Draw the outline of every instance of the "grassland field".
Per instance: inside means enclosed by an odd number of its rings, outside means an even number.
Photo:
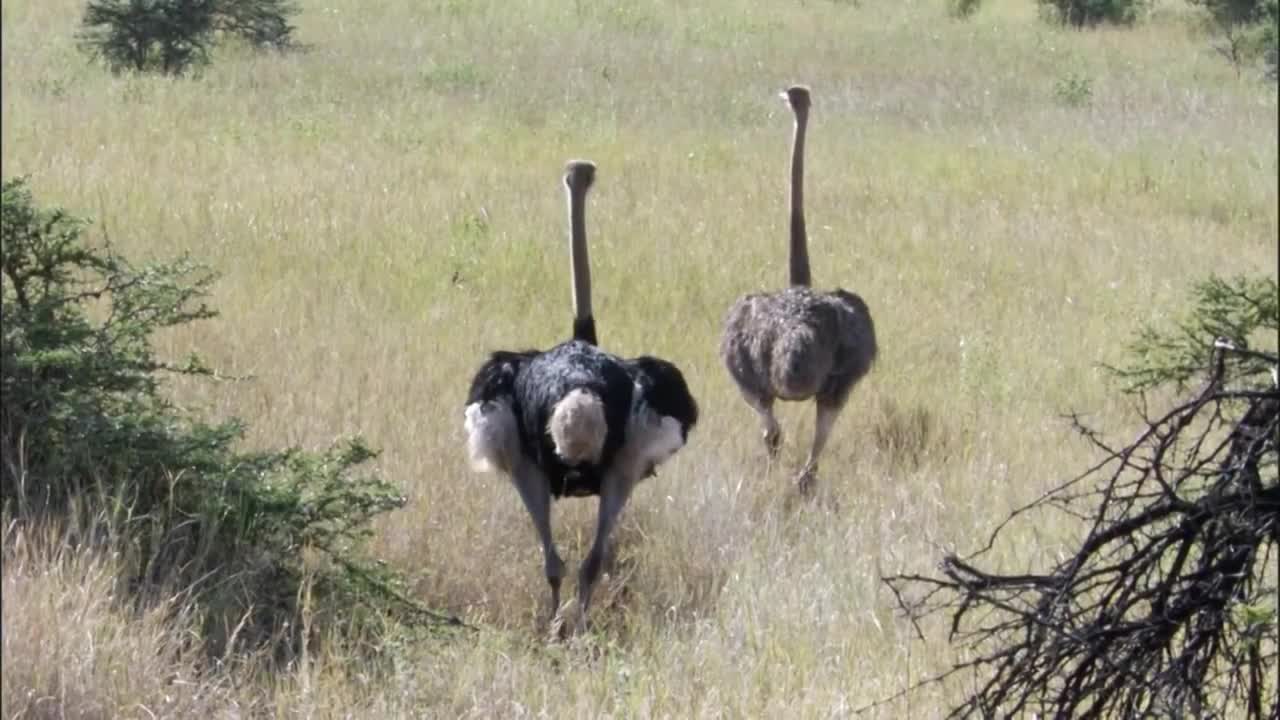
[[[920,643],[878,579],[883,572],[930,570],[946,549],[975,549],[1005,513],[1087,466],[1093,457],[1062,417],[1076,410],[1115,439],[1129,437],[1137,420],[1106,374],[1145,323],[1169,323],[1186,305],[1190,285],[1208,274],[1277,273],[1277,91],[1252,69],[1239,74],[1210,48],[1211,39],[1186,3],[1161,0],[1137,27],[1074,32],[1043,23],[1032,0],[988,0],[969,21],[950,19],[943,2],[447,0],[302,0],[296,22],[305,51],[278,56],[224,45],[197,79],[115,76],[86,61],[74,44],[83,2],[15,0],[0,7],[3,48],[2,176],[28,175],[36,198],[94,218],[92,233],[138,261],[189,253],[222,273],[212,299],[221,317],[161,337],[161,355],[178,358],[193,350],[242,383],[173,383],[174,397],[212,417],[243,416],[253,445],[314,447],[358,431],[383,451],[379,468],[403,487],[410,504],[380,521],[372,550],[411,577],[414,597],[484,628],[478,635],[404,648],[390,675],[368,675],[337,646],[320,648],[288,673],[196,672],[182,615],[128,613],[106,601],[113,558],[60,554],[56,537],[36,535],[6,549],[4,573],[4,715],[31,717],[839,717],[945,667],[954,656],[939,631]],[[704,414],[686,449],[636,491],[616,535],[616,557],[598,594],[592,649],[544,642],[541,552],[519,498],[503,478],[471,472],[462,445],[462,407],[471,374],[491,348],[547,347],[568,335],[571,315],[562,167],[572,157],[599,164],[587,214],[601,344],[622,355],[659,354],[682,366]],[[812,405],[783,406],[783,459],[767,467],[756,423],[715,356],[721,320],[736,296],[786,282],[786,165],[792,118],[777,92],[794,81],[813,86],[806,194],[815,285],[850,288],[868,301],[881,345],[879,364],[855,391],[827,449],[817,502],[785,512],[781,496],[808,448]],[[1062,518],[1017,525],[991,558],[1003,569],[1029,567],[1075,537],[1080,528]],[[568,499],[553,508],[557,542],[571,568],[584,557],[595,521],[595,503]],[[937,717],[964,688],[964,679],[881,706],[865,717]],[[54,688],[40,705],[22,692]]]

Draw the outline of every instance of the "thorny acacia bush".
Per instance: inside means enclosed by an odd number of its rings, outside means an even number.
[[[86,6],[79,35],[81,49],[92,57],[102,59],[113,72],[130,71],[155,71],[170,75],[182,74],[193,66],[207,64],[212,46],[222,37],[240,37],[255,48],[287,49],[294,46],[289,18],[298,11],[292,0],[90,0]]]
[[[187,260],[136,268],[108,247],[93,247],[82,238],[84,222],[61,211],[36,208],[22,178],[4,182],[0,279],[4,305],[3,326],[0,495],[6,516],[23,521],[109,514],[130,559],[130,584],[140,597],[153,590],[187,589],[204,615],[205,643],[220,656],[235,648],[274,648],[286,659],[297,646],[299,597],[308,590],[312,630],[342,625],[357,640],[378,638],[361,632],[398,617],[404,626],[440,619],[403,597],[400,578],[362,551],[373,518],[403,505],[405,500],[391,483],[362,468],[376,453],[357,437],[318,453],[300,449],[248,452],[235,448],[245,428],[235,419],[212,425],[191,416],[164,397],[161,380],[164,373],[214,376],[195,356],[176,366],[154,357],[149,339],[157,331],[211,317],[214,312],[202,302],[213,275]]]
[[[1280,474],[1277,470],[1280,439],[1280,382],[1275,344],[1280,328],[1280,293],[1273,278],[1208,279],[1196,288],[1195,311],[1172,332],[1148,330],[1135,342],[1133,366],[1115,370],[1127,384],[1123,390],[1139,397],[1144,428],[1133,442],[1115,447],[1075,417],[1075,427],[1103,456],[1094,466],[1017,511],[996,529],[985,548],[966,558],[946,556],[939,576],[901,575],[885,579],[909,618],[918,624],[926,616],[950,616],[950,639],[964,647],[965,658],[927,684],[963,672],[974,674],[971,688],[949,717],[1035,714],[1044,717],[1227,717],[1274,718],[1279,711],[1276,554],[1280,533]],[[1085,533],[1048,571],[1008,574],[987,572],[976,561],[1020,515],[1059,512],[1082,523]],[[1148,393],[1169,388],[1179,393],[1172,409],[1151,415]]]

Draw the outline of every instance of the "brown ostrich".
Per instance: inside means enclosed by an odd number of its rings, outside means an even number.
[[[810,106],[809,88],[793,85],[782,94],[792,109],[795,121],[791,161],[790,194],[790,287],[776,292],[747,294],[737,300],[727,315],[719,354],[747,403],[759,414],[763,427],[764,443],[771,459],[777,455],[783,435],[772,409],[775,400],[796,401],[815,400],[816,412],[813,442],[806,462],[796,479],[802,491],[808,493],[815,478],[819,459],[833,426],[856,383],[868,373],[875,361],[877,349],[874,325],[866,304],[858,295],[839,288],[825,292],[812,290],[803,206],[803,166],[806,129]]]

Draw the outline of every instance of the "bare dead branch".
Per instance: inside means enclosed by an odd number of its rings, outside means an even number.
[[[1219,342],[1200,390],[1159,417],[1144,416],[1145,428],[1130,444],[1115,448],[1073,415],[1072,425],[1104,458],[1082,473],[1012,512],[992,533],[984,547],[964,558],[947,554],[935,575],[903,574],[883,578],[901,610],[922,638],[921,620],[934,615],[949,615],[949,638],[965,650],[964,660],[902,692],[945,681],[960,671],[972,672],[977,680],[947,717],[1001,717],[1034,713],[1045,718],[1165,716],[1275,718],[1280,711],[1278,694],[1275,549],[1280,537],[1280,481],[1277,458],[1280,441],[1280,387],[1225,388],[1231,352],[1274,363],[1274,356]],[[1014,574],[984,570],[978,561],[1016,519],[1034,510],[1058,512],[1083,521],[1083,533],[1074,553],[1041,572]]]

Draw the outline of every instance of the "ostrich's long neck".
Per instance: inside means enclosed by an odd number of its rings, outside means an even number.
[[[571,244],[570,253],[572,270],[574,315],[573,334],[575,339],[597,344],[596,332],[591,301],[591,292],[590,269],[585,227],[585,188],[569,188],[569,207],[571,234]]]
[[[796,111],[791,163],[790,198],[790,282],[792,286],[807,286],[811,284],[810,266],[807,248],[807,236],[804,217],[803,202],[804,148],[807,121],[807,110]]]

